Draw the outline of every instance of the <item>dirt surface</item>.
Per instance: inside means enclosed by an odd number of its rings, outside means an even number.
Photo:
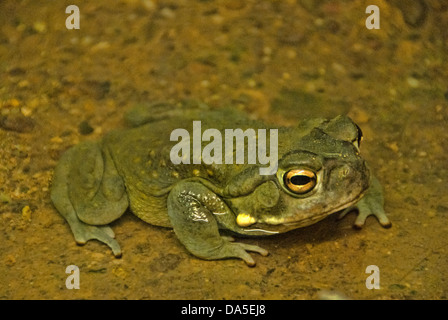
[[[448,158],[448,54],[448,6],[442,1],[368,1],[380,8],[380,30],[366,28],[366,3],[362,1],[299,0],[269,1],[167,0],[61,1],[1,0],[0,9],[0,299],[322,299],[335,292],[337,296],[355,299],[448,299],[448,198],[447,194]],[[99,139],[105,132],[121,126],[123,113],[137,103],[152,101],[181,101],[186,99],[200,100],[216,108],[232,105],[245,109],[255,117],[279,124],[293,124],[304,117],[349,114],[361,126],[365,137],[361,150],[385,188],[385,208],[393,224],[392,228],[384,229],[371,217],[362,230],[353,230],[354,213],[339,221],[335,214],[314,225],[270,238],[243,240],[269,250],[270,256],[253,255],[258,265],[250,269],[241,260],[203,261],[190,255],[177,240],[172,230],[149,226],[128,212],[112,226],[123,251],[122,259],[115,259],[107,246],[92,240],[82,247],[76,245],[68,225],[51,204],[49,192],[53,170],[62,152],[79,141]],[[81,12],[80,29],[67,30],[65,8],[77,4]],[[65,284],[69,264],[80,268],[80,290],[68,290]],[[380,269],[380,289],[366,289],[366,268],[374,264]]]

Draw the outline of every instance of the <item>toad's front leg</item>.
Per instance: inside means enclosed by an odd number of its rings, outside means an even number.
[[[372,215],[376,217],[381,225],[385,228],[390,228],[392,225],[384,210],[384,200],[383,195],[382,188],[379,182],[375,176],[371,176],[370,181],[370,186],[367,192],[364,196],[358,203],[343,210],[339,216],[339,219],[342,219],[346,214],[355,210],[358,210],[358,215],[354,223],[354,227],[358,229],[363,227],[368,216]]]
[[[220,236],[217,216],[228,215],[234,217],[232,212],[225,202],[200,182],[192,181],[185,181],[177,184],[171,191],[168,198],[168,214],[172,225],[177,237],[190,253],[200,258],[208,260],[213,260],[229,258],[239,258],[245,261],[247,265],[254,266],[255,262],[247,251],[257,252],[264,256],[268,255],[267,251],[257,246],[234,242],[230,242],[227,238]]]

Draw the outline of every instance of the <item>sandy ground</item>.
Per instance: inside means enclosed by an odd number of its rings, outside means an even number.
[[[448,77],[447,40],[448,6],[439,0],[415,1],[405,7],[402,1],[369,1],[380,8],[380,30],[368,30],[365,25],[365,3],[361,1],[298,0],[274,1],[153,0],[87,1],[25,1],[1,0],[0,8],[0,299],[316,299],[329,297],[329,292],[355,299],[448,299],[448,223],[447,169]],[[111,225],[123,250],[122,259],[115,259],[105,245],[92,241],[82,247],[76,245],[67,224],[50,203],[49,192],[53,170],[62,152],[79,141],[99,139],[105,132],[121,126],[123,113],[137,103],[152,101],[178,101],[195,98],[217,108],[232,105],[245,109],[255,117],[279,124],[291,124],[310,116],[328,117],[348,113],[362,128],[365,138],[362,151],[384,186],[387,212],[393,224],[392,229],[384,229],[371,217],[363,230],[353,230],[354,214],[340,221],[334,215],[312,226],[270,238],[244,240],[265,248],[271,252],[269,257],[254,256],[258,265],[250,269],[240,260],[203,261],[191,256],[180,244],[171,230],[148,225],[129,213]],[[80,29],[67,30],[65,7],[77,3],[81,12]],[[80,290],[68,290],[65,285],[68,265],[77,265],[80,271]],[[380,289],[366,289],[366,268],[374,264],[380,269]]]

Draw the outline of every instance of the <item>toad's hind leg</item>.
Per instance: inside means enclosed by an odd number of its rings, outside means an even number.
[[[172,225],[177,237],[181,242],[192,254],[203,259],[210,260],[229,258],[239,258],[245,261],[247,265],[254,266],[255,262],[251,256],[247,251],[256,252],[264,256],[269,253],[258,246],[229,241],[228,238],[222,237],[219,232],[217,215],[234,215],[224,202],[206,187],[202,184],[198,182],[187,182],[178,183],[171,191],[168,198],[168,214]]]
[[[120,217],[128,206],[128,202],[123,183],[116,170],[110,155],[100,149],[98,144],[90,142],[84,142],[70,149],[62,156],[58,165],[55,170],[51,192],[51,198],[56,208],[69,224],[78,244],[84,244],[91,239],[96,239],[108,245],[117,257],[121,256],[121,250],[119,244],[114,238],[114,233],[111,228],[105,225]]]

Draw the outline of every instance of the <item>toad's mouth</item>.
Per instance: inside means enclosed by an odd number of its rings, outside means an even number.
[[[258,222],[244,229],[245,233],[256,235],[270,235],[287,232],[288,231],[308,226],[317,222],[336,212],[346,209],[358,202],[362,197],[364,193],[360,195],[360,196],[353,200],[343,204],[330,210],[317,213],[306,217],[299,220],[289,220],[288,217],[283,219],[267,220]]]

